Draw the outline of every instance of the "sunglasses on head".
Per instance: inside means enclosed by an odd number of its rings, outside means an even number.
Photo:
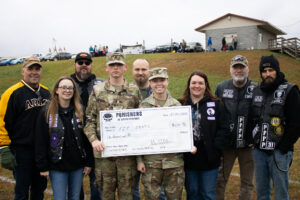
[[[234,59],[236,61],[244,61],[246,59],[244,57],[240,56],[235,56]]]
[[[87,66],[91,64],[91,62],[89,61],[77,61],[78,64],[81,65],[85,64]]]

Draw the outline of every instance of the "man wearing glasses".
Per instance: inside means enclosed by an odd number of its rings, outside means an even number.
[[[79,94],[81,98],[81,101],[83,108],[84,113],[87,106],[90,93],[91,94],[93,87],[99,83],[105,81],[102,79],[96,78],[95,74],[92,74],[92,59],[91,55],[85,52],[81,52],[76,55],[74,67],[75,67],[75,73],[71,75],[71,77],[75,82],[79,92]],[[94,169],[93,167],[92,170],[89,174],[90,182],[91,198],[89,199],[94,200],[100,200],[101,198],[101,194],[100,190],[95,187],[94,183],[96,179]],[[81,200],[85,199],[84,198],[84,195],[83,186],[82,187],[80,197]]]
[[[118,199],[122,199],[131,200],[133,196],[133,190],[136,184],[137,177],[136,162],[135,156],[128,156],[104,158],[101,157],[101,151],[105,148],[105,144],[101,141],[100,134],[100,128],[99,111],[104,110],[116,110],[123,109],[138,108],[141,97],[138,88],[125,80],[123,76],[127,69],[124,55],[120,53],[114,53],[106,56],[107,62],[105,68],[109,75],[109,80],[96,85],[93,89],[89,99],[88,106],[86,110],[86,120],[85,133],[91,143],[94,150],[96,181],[98,187],[100,187],[102,194],[102,199],[113,200],[115,199],[115,193],[118,188]]]
[[[9,147],[16,159],[16,166],[14,169],[14,176],[16,181],[15,190],[15,195],[14,199],[28,199],[30,188],[30,199],[43,200],[43,193],[47,185],[47,179],[41,176],[35,165],[34,149],[35,121],[40,110],[49,100],[50,94],[47,88],[39,83],[42,71],[42,66],[38,58],[30,57],[24,61],[22,71],[23,79],[19,82],[8,89],[2,94],[0,102],[0,147],[9,146]]]
[[[230,175],[231,171],[237,157],[239,162],[241,183],[239,198],[241,200],[251,200],[252,198],[253,187],[254,165],[250,147],[251,141],[251,135],[250,130],[247,126],[249,110],[252,100],[253,90],[256,84],[248,78],[249,69],[247,60],[244,56],[238,55],[232,58],[230,66],[231,79],[219,83],[216,89],[216,95],[221,98],[227,112],[230,123],[230,131],[227,137],[228,145],[224,148],[223,163],[220,168],[218,178],[216,196],[216,200],[224,200],[226,185]]]

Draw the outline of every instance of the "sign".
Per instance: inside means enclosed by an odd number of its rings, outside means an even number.
[[[144,108],[138,109],[110,110],[100,111],[100,124],[101,140],[104,144],[105,148],[102,152],[102,157],[110,157],[136,155],[159,154],[169,153],[190,152],[194,146],[193,143],[192,118],[190,106],[178,106],[174,107]]]

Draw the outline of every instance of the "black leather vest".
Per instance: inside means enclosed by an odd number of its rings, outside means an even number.
[[[259,87],[255,88],[253,95],[252,109],[253,115],[253,119],[256,126],[253,131],[254,141],[255,146],[260,149],[265,150],[274,150],[277,146],[281,139],[284,133],[285,123],[285,118],[284,107],[287,95],[290,91],[294,85],[288,83],[284,83],[280,85],[273,93],[267,94],[262,91]]]
[[[50,114],[49,119],[49,123],[50,143],[50,157],[53,163],[56,163],[62,159],[63,146],[64,142],[64,126],[58,114],[57,113],[54,120],[55,120],[53,127],[51,126],[52,122],[52,117]],[[77,146],[81,154],[81,157],[84,158],[86,157],[86,152],[83,145],[83,140],[81,135],[82,129],[82,124],[79,119],[75,116],[75,113],[73,113],[72,124],[74,132],[74,136],[76,141]]]
[[[231,145],[235,148],[243,148],[247,147],[246,136],[246,130],[248,119],[249,110],[251,105],[252,99],[253,91],[256,85],[252,80],[248,79],[246,85],[242,88],[238,88],[233,85],[233,81],[234,80],[230,79],[219,84],[217,91],[217,96],[221,98],[223,103],[224,103],[225,107],[229,114],[230,119],[229,120],[231,136]]]

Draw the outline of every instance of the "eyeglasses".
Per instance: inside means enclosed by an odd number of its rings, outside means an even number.
[[[81,65],[85,64],[87,66],[91,64],[91,62],[89,61],[77,61],[78,64]]]
[[[75,89],[73,87],[61,86],[62,87],[57,87],[63,90],[64,91],[72,91]]]

